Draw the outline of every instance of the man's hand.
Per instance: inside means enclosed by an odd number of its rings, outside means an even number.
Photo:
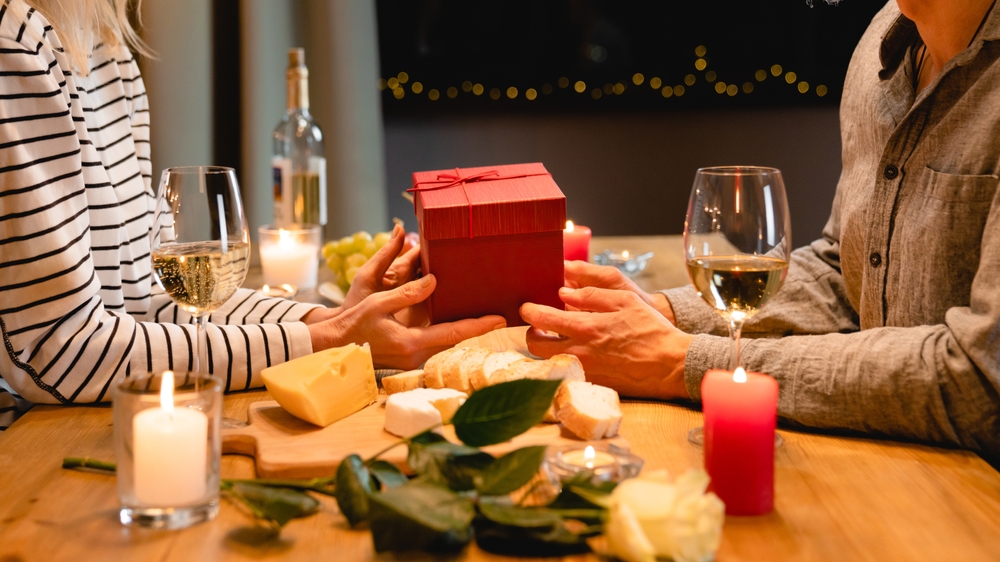
[[[521,306],[521,317],[532,326],[527,335],[528,350],[533,354],[546,357],[561,353],[574,354],[582,361],[588,381],[611,387],[628,396],[664,398],[688,398],[684,380],[684,358],[693,337],[679,330],[635,291],[588,287],[580,289],[565,287],[560,290],[560,297],[570,310],[563,311],[550,307],[528,303]]]
[[[579,288],[591,287],[616,290],[628,291],[637,295],[647,304],[655,309],[674,325],[675,321],[673,312],[668,299],[661,293],[649,294],[643,290],[614,266],[600,266],[574,260],[564,262],[566,287]]]
[[[415,281],[411,281],[395,288],[370,293],[362,300],[349,308],[345,308],[334,319],[309,326],[314,351],[354,343],[361,344],[366,342],[370,344],[375,366],[408,369],[416,368],[431,356],[464,340],[507,326],[504,318],[496,315],[424,327],[409,327],[400,322],[396,316],[400,311],[424,302],[432,293],[436,285],[436,279],[432,274]]]

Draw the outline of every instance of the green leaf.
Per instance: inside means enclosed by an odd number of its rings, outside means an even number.
[[[586,541],[587,536],[572,533],[562,523],[549,527],[529,528],[498,523],[486,517],[476,517],[474,526],[477,545],[485,551],[497,554],[521,556],[541,557],[562,556],[589,552],[590,548]]]
[[[537,474],[545,455],[546,446],[533,446],[515,450],[493,461],[483,472],[481,476],[476,482],[476,488],[482,495],[503,495],[508,494],[520,488],[526,484]]]
[[[254,515],[272,522],[278,528],[282,527],[293,519],[307,516],[317,512],[319,508],[319,502],[307,493],[297,490],[256,484],[249,482],[235,482],[228,489],[234,498],[244,503]]]
[[[498,502],[486,501],[481,501],[479,505],[480,513],[489,520],[499,524],[516,527],[552,529],[563,523],[562,517],[558,514],[544,508],[529,507],[531,508],[518,507]]]
[[[386,461],[380,460],[376,460],[368,463],[368,468],[370,472],[383,487],[391,487],[400,486],[407,483],[408,479],[398,467]]]
[[[434,483],[415,480],[405,485],[391,488],[371,496],[369,521],[376,552],[422,550],[457,551],[464,547],[472,538],[470,524],[475,514],[475,509],[472,501]]]
[[[360,457],[356,454],[352,454],[343,460],[337,469],[335,496],[339,507],[352,527],[369,518],[369,497],[373,491],[371,474]]]
[[[467,491],[475,488],[475,481],[490,464],[494,462],[494,457],[475,448],[449,442],[442,437],[438,440],[431,438],[425,441],[414,441],[410,443],[407,462],[412,470],[426,479],[446,486],[456,491]]]
[[[502,383],[484,388],[470,396],[458,410],[452,420],[458,437],[464,444],[480,447],[507,441],[540,423],[549,407],[558,388],[562,381],[556,380],[552,381],[523,379]]]

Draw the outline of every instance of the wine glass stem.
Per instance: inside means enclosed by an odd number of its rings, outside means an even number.
[[[734,370],[740,366],[740,340],[742,328],[745,320],[742,316],[734,315],[729,318],[729,327],[731,342],[730,370]]]
[[[196,352],[195,371],[201,374],[209,375],[208,369],[207,352],[207,337],[206,326],[208,319],[208,314],[197,317]]]

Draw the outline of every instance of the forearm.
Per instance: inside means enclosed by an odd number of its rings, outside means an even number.
[[[741,360],[747,369],[770,374],[780,383],[779,417],[811,427],[843,429],[961,446],[995,455],[1000,451],[1000,412],[995,381],[1000,377],[996,358],[990,359],[988,351],[970,342],[960,342],[948,325],[905,328],[879,328],[851,334],[831,334],[819,336],[796,336],[773,340],[756,340],[745,342]],[[705,370],[727,365],[729,340],[710,336],[699,336],[694,339],[686,357],[685,378],[687,389],[693,398],[700,400],[700,383]]]

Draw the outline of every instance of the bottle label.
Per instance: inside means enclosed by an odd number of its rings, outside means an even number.
[[[272,160],[274,215],[275,224],[288,224],[294,222],[292,187],[292,167],[290,158],[275,156]]]

